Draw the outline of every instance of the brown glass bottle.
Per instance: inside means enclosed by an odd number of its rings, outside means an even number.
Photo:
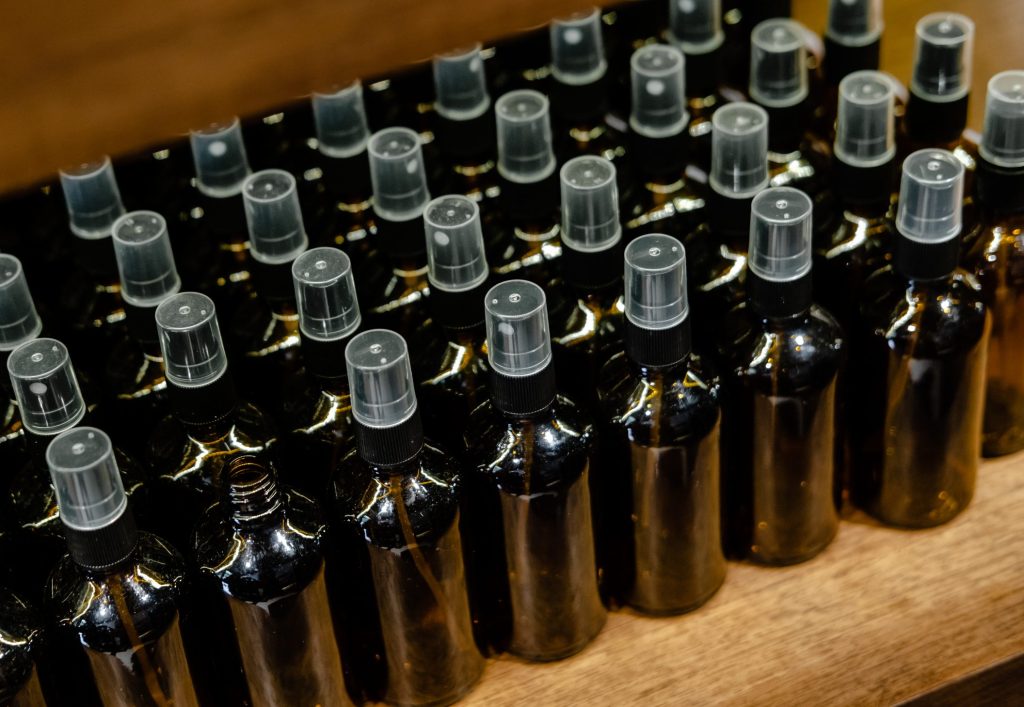
[[[46,640],[41,624],[34,612],[25,602],[5,588],[0,588],[0,633],[5,637],[0,647],[0,703],[14,707],[45,707],[48,703],[41,679],[40,660]]]
[[[320,239],[313,245],[332,245],[342,248],[354,262],[361,263],[374,247],[377,226],[372,207],[372,187],[370,181],[367,155],[365,149],[357,154],[343,158],[332,158],[317,152],[313,159],[316,166],[309,169],[302,184],[304,192],[310,196],[303,199],[310,216],[310,232]]]
[[[776,188],[763,191],[753,202],[747,301],[731,312],[724,323],[719,353],[723,361],[722,485],[723,523],[728,554],[761,563],[780,566],[805,561],[820,553],[832,540],[838,528],[839,515],[836,503],[837,464],[841,447],[836,412],[837,381],[846,346],[841,327],[830,314],[813,303],[811,293],[811,200],[793,188]]]
[[[253,705],[258,706],[288,704],[352,705],[345,687],[324,578],[323,544],[326,530],[314,501],[286,487],[278,486],[273,470],[253,457],[244,456],[233,459],[226,476],[227,500],[213,505],[204,513],[194,533],[193,546],[202,572],[221,589],[231,613]]]
[[[529,283],[515,279],[491,288],[486,299],[492,398],[473,411],[465,433],[469,461],[463,505],[468,574],[479,642],[490,649],[537,661],[559,660],[583,649],[601,630],[607,617],[598,592],[590,492],[590,466],[594,441],[594,428],[581,409],[566,398],[556,395],[554,370],[550,356],[543,291]],[[521,367],[526,366],[526,375],[514,375]]]
[[[496,226],[501,235],[487,256],[494,276],[499,279],[523,278],[539,284],[546,284],[557,277],[558,269],[556,261],[561,255],[557,172],[553,171],[549,176],[536,183],[518,183],[502,178],[501,186],[502,221]]]
[[[859,365],[852,367],[854,398],[849,415],[852,456],[851,496],[854,503],[885,523],[905,527],[930,527],[951,520],[972,498],[980,455],[986,360],[990,323],[977,282],[957,267],[963,167],[951,152],[925,149],[904,160],[894,264],[873,274],[866,282],[861,315],[862,327],[854,338],[851,356]]]
[[[653,235],[639,239],[627,251],[627,302],[642,305],[634,310],[640,317],[626,319],[625,351],[615,354],[602,369],[600,389],[601,411],[600,447],[603,460],[600,476],[593,479],[597,550],[603,592],[612,605],[629,605],[646,613],[669,614],[690,611],[704,603],[724,582],[726,565],[721,543],[719,482],[720,382],[698,355],[692,353],[685,299],[668,294],[669,303],[644,296],[658,289],[658,279],[682,286],[682,246],[664,235]],[[661,308],[656,323],[642,314]],[[666,261],[678,269],[664,276]],[[636,256],[635,247],[654,255]],[[668,261],[672,247],[676,248],[675,259]]]

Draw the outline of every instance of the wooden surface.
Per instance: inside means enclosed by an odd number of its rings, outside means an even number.
[[[706,606],[688,616],[652,619],[623,613],[612,614],[604,631],[583,653],[559,663],[537,666],[503,658],[492,663],[465,705],[831,705],[890,704],[919,696],[1001,665],[1020,666],[1012,661],[1024,654],[1024,455],[984,464],[973,504],[947,526],[923,531],[901,531],[880,527],[862,518],[843,523],[836,541],[822,555],[803,565],[778,569],[731,563],[724,587]],[[978,704],[965,698],[959,704]],[[1024,691],[1015,694],[1024,703]]]
[[[221,0],[166,0],[160,3],[125,0],[79,0],[48,5],[5,3],[0,58],[3,93],[0,111],[0,191],[52,175],[60,167],[106,154],[121,154],[232,114],[251,115],[339,82],[385,71],[476,40],[488,40],[591,4],[584,0]],[[1024,66],[1024,45],[1017,36],[1024,26],[1024,2],[1017,0],[886,0],[885,67],[904,79],[909,75],[914,21],[924,13],[938,9],[965,11],[977,20],[978,34],[971,124],[979,128],[985,80],[995,71]],[[794,0],[794,15],[817,32],[823,29],[827,0]]]

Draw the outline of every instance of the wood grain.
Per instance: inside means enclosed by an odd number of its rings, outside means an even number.
[[[280,0],[172,0],[157,3],[126,0],[81,0],[53,5],[5,3],[0,58],[4,95],[0,110],[0,191],[53,175],[57,168],[105,154],[123,154],[226,116],[255,114],[335,83],[389,70],[472,41],[491,39],[591,4],[585,0]],[[980,127],[984,81],[995,71],[1024,66],[1024,46],[1016,35],[1024,24],[1024,2],[989,0],[887,0],[884,66],[905,80],[909,74],[914,20],[935,9],[962,10],[976,19],[978,31],[971,124]],[[794,0],[794,14],[812,29],[822,31],[827,0]]]
[[[821,556],[803,565],[778,570],[732,563],[725,585],[709,604],[690,615],[666,619],[617,613],[610,616],[607,627],[583,653],[557,664],[533,665],[506,658],[493,662],[466,705],[708,705],[882,705],[909,699],[1024,654],[1024,455],[984,464],[973,504],[948,526],[922,531],[899,531],[878,526],[861,517],[842,525],[838,538]]]

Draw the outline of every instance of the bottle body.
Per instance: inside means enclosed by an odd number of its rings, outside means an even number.
[[[343,578],[344,607],[351,618],[364,622],[367,640],[361,649],[379,646],[383,649],[385,684],[369,686],[371,694],[379,690],[388,702],[409,705],[450,704],[469,691],[481,675],[485,664],[473,640],[459,526],[458,473],[450,456],[428,445],[412,461],[390,471],[368,465],[354,450],[341,462],[334,477],[333,488],[341,547],[346,548],[345,562],[353,562],[354,571]]]
[[[575,404],[561,396],[545,411],[526,419],[507,417],[488,400],[472,414],[466,436],[471,467],[467,474],[464,501],[464,523],[475,616],[483,642],[494,650],[505,650],[529,660],[556,660],[576,653],[594,638],[607,618],[598,592],[589,483],[593,430]]]
[[[241,459],[231,467],[229,501],[212,505],[204,514],[194,533],[194,549],[202,573],[220,589],[229,608],[253,706],[259,707],[288,704],[350,705],[327,595],[322,547],[326,530],[314,501],[285,487],[279,487],[264,468]]]
[[[434,339],[423,348],[417,373],[419,381],[419,398],[431,413],[423,418],[427,437],[438,441],[447,449],[461,453],[465,446],[463,434],[471,412],[486,399],[489,367],[486,352],[486,340],[483,328],[478,326],[473,329],[447,332],[448,336]]]
[[[0,595],[0,633],[5,637],[0,652],[0,703],[14,707],[46,707],[47,702],[41,685],[38,665],[44,639],[42,630],[33,612],[19,597],[3,589]]]
[[[980,453],[985,371],[990,323],[975,282],[962,271],[935,281],[908,281],[886,267],[868,279],[862,313],[864,326],[855,338],[852,353],[856,395],[850,410],[852,465],[852,501],[883,522],[903,527],[925,527],[945,523],[961,511],[972,498]]]
[[[187,600],[188,587],[183,559],[159,538],[141,532],[136,550],[122,565],[104,574],[88,574],[66,556],[56,567],[48,582],[47,595],[55,609],[61,629],[76,636],[87,656],[104,705],[199,705],[191,662],[195,660],[196,653],[187,649],[182,610]]]
[[[697,355],[669,370],[639,369],[621,352],[610,359],[603,369],[600,395],[603,415],[602,477],[593,481],[599,562],[604,590],[612,604],[627,604],[652,615],[687,612],[703,604],[724,582],[726,567],[721,540],[719,483],[720,461],[720,433],[719,382]]]
[[[723,425],[723,514],[727,549],[731,554],[764,564],[783,565],[806,561],[823,550],[832,540],[839,525],[835,489],[840,442],[836,419],[836,394],[839,369],[846,345],[839,324],[817,305],[794,317],[774,320],[759,316],[747,306],[735,309],[726,325],[727,337],[721,355],[729,364],[724,370],[725,394]]]

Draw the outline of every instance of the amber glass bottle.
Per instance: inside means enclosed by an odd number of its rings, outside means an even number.
[[[625,232],[627,240],[654,230],[681,238],[693,231],[705,218],[706,200],[702,189],[696,188],[688,173],[688,159],[695,144],[687,128],[689,117],[684,104],[684,57],[678,49],[662,45],[650,45],[638,49],[631,58],[630,158],[635,181],[631,197],[624,206],[625,216]],[[707,152],[706,161],[710,160],[710,131],[705,138]],[[710,125],[710,111],[704,120]]]
[[[24,343],[38,336],[42,331],[42,323],[35,306],[21,262],[18,258],[7,254],[0,254],[0,469],[14,469],[25,463],[24,428],[13,388],[7,372],[7,364],[10,353]],[[6,498],[9,480],[0,480],[0,498]]]
[[[1024,71],[1009,71],[997,75],[989,82],[984,133],[979,150],[981,154],[976,175],[977,197],[981,214],[981,231],[966,259],[965,266],[975,273],[981,286],[985,302],[992,314],[992,330],[987,363],[987,382],[982,454],[989,456],[1008,454],[1024,448],[1024,290],[1024,260],[1024,139]]]
[[[495,276],[500,279],[523,278],[544,285],[557,276],[557,266],[552,262],[561,256],[558,185],[548,100],[543,94],[532,90],[516,90],[502,95],[495,103],[502,213],[496,250],[488,253],[488,260]]]
[[[622,278],[622,228],[619,217],[616,169],[613,163],[603,157],[583,156],[568,161],[560,170],[563,254],[561,260],[562,286],[548,289],[554,303],[550,313],[552,322],[551,341],[558,378],[567,396],[587,409],[594,409],[597,403],[596,388],[602,363],[620,347],[623,321]]]
[[[241,352],[239,369],[244,380],[261,381],[250,390],[254,402],[284,422],[282,404],[286,383],[300,367],[299,344],[299,322],[291,276],[291,264],[309,245],[299,205],[296,180],[291,174],[281,170],[264,170],[251,175],[243,181],[242,194],[249,235],[252,280],[256,295],[239,306],[232,320],[230,330],[237,350]]]
[[[499,215],[498,201],[501,189],[497,165],[497,152],[495,118],[487,83],[483,53],[479,44],[469,49],[456,51],[436,57],[433,61],[433,74],[435,90],[434,114],[436,142],[444,165],[441,186],[445,193],[463,194],[478,203],[482,223],[488,233],[498,233],[492,227]]]
[[[853,72],[878,71],[883,25],[882,0],[829,0],[828,16],[824,38],[824,90],[819,104],[815,109],[815,132],[827,141],[834,135],[840,97],[840,83]]]
[[[180,281],[173,256],[165,219],[158,213],[150,211],[134,211],[118,219],[111,232],[120,276],[121,289],[127,319],[128,335],[117,343],[107,360],[105,379],[108,387],[112,413],[116,417],[121,436],[131,444],[130,450],[136,454],[145,454],[145,443],[159,422],[169,411],[166,382],[154,315],[156,306],[180,289]]]
[[[768,140],[768,115],[759,107],[748,102],[725,105],[714,114],[712,165],[709,181],[708,221],[685,238],[684,243],[691,266],[688,282],[690,297],[694,304],[693,325],[698,350],[713,351],[719,334],[718,322],[730,309],[743,301],[749,238],[750,206],[753,197],[768,184],[767,144]]]
[[[577,405],[556,393],[544,293],[537,285],[514,279],[491,288],[485,300],[489,360],[491,367],[491,399],[473,411],[465,435],[470,463],[463,502],[467,560],[478,640],[493,651],[505,651],[529,660],[546,661],[564,658],[581,650],[598,634],[607,617],[598,592],[589,483],[589,473],[594,434],[592,425]]]
[[[805,37],[810,33],[797,22],[787,19],[769,19],[757,25],[751,33],[751,68],[749,90],[751,99],[764,108],[768,116],[768,156],[771,185],[792,187],[805,192],[814,202],[814,227],[819,231],[829,227],[834,213],[834,196],[829,188],[828,170],[831,159],[829,144],[811,134],[813,106],[809,83],[808,61]]]
[[[849,422],[853,454],[851,498],[857,505],[885,523],[906,527],[934,526],[952,519],[972,498],[980,455],[986,358],[990,325],[976,281],[957,268],[964,168],[955,155],[947,151],[930,149],[916,152],[904,161],[897,224],[898,235],[893,264],[875,273],[866,283],[861,318],[864,326],[854,338],[852,353],[855,396]]]
[[[103,370],[101,353],[124,335],[124,311],[115,259],[110,239],[111,229],[116,219],[125,213],[112,165],[108,157],[99,162],[84,164],[74,170],[62,171],[60,177],[71,231],[74,237],[71,244],[74,264],[58,288],[57,314],[61,320],[62,336],[66,337],[73,348],[86,354],[81,364],[88,371]]]
[[[675,239],[659,233],[638,238],[626,247],[625,350],[610,358],[600,376],[602,475],[593,481],[597,547],[603,592],[613,605],[629,605],[646,613],[667,614],[691,610],[704,603],[722,584],[726,571],[720,527],[719,465],[720,393],[719,379],[691,349],[683,246]]]
[[[360,641],[365,664],[356,666],[365,691],[375,698],[402,705],[442,705],[454,702],[469,691],[483,673],[484,661],[474,642],[465,579],[459,523],[459,476],[456,458],[424,442],[405,342],[394,332],[373,330],[356,335],[345,349],[358,447],[339,464],[333,483],[338,550],[336,563],[347,568],[331,588]],[[384,666],[373,666],[373,652],[382,651]]]
[[[345,346],[358,329],[361,322],[351,262],[343,252],[333,247],[319,247],[305,252],[292,263],[292,275],[300,322],[304,369],[295,374],[289,382],[284,396],[285,432],[275,456],[280,462],[282,481],[326,507],[331,476],[338,463],[354,446],[349,387],[344,361]]]
[[[64,538],[58,512],[58,499],[50,482],[45,456],[47,447],[56,435],[96,416],[89,413],[66,348],[56,339],[37,338],[28,341],[13,351],[8,358],[7,366],[22,418],[26,456],[21,466],[7,470],[7,492],[3,504],[4,525],[12,529],[4,553],[19,569],[14,575],[13,588],[31,601],[39,600],[47,575],[64,552]],[[116,451],[124,487],[138,504],[143,516],[147,515],[141,471],[123,452]]]
[[[105,705],[198,705],[201,691],[193,681],[196,674],[191,665],[199,656],[186,648],[183,611],[189,597],[183,558],[160,538],[138,532],[122,485],[109,438],[97,428],[80,427],[61,434],[48,446],[47,457],[69,551],[50,575],[46,594],[62,630],[76,637],[88,658],[100,697]]]
[[[47,697],[43,687],[45,678],[52,678],[57,676],[41,676],[40,663],[46,639],[39,619],[24,601],[4,587],[0,587],[0,634],[4,639],[0,644],[0,703],[14,707],[47,707]]]
[[[231,613],[253,706],[257,707],[294,704],[351,705],[346,689],[325,585],[323,547],[326,531],[318,506],[310,498],[278,484],[272,469],[254,457],[242,456],[232,459],[226,477],[227,500],[215,504],[205,511],[194,533],[193,548],[202,572],[222,591]]]
[[[447,195],[430,201],[424,213],[433,321],[442,336],[421,336],[425,340],[417,353],[414,369],[424,407],[432,412],[424,421],[427,437],[440,443],[444,448],[460,455],[464,449],[463,433],[470,414],[487,396],[487,366],[483,303],[489,272],[479,209],[474,201],[462,195]]]
[[[241,191],[244,180],[251,172],[239,120],[235,118],[225,124],[214,124],[189,134],[195,173],[192,190],[183,201],[182,219],[189,225],[182,241],[183,247],[177,250],[186,288],[207,292],[227,317],[251,294],[251,259]]]
[[[835,537],[839,519],[835,489],[839,440],[836,412],[837,377],[846,344],[839,324],[824,310],[811,302],[811,200],[799,190],[784,187],[765,190],[753,199],[747,302],[732,312],[725,323],[721,354],[724,363],[723,470],[723,519],[728,553],[763,564],[782,565],[806,561],[821,552]]]
[[[426,299],[429,294],[426,251],[423,237],[422,222],[423,210],[430,198],[427,185],[426,168],[419,135],[410,128],[386,128],[373,134],[368,144],[370,168],[374,191],[373,206],[377,221],[379,246],[361,269],[368,277],[358,279],[364,283],[359,290],[359,298],[369,326],[393,329],[404,335],[411,335],[429,316]]]
[[[705,173],[710,169],[711,150],[712,114],[727,100],[734,100],[740,96],[734,91],[723,90],[722,84],[725,33],[723,33],[721,0],[695,0],[691,2],[669,2],[669,21],[667,39],[685,54],[685,87],[686,107],[689,113],[687,131],[691,139],[689,152],[691,160]],[[731,93],[730,99],[726,97],[725,92]]]
[[[221,337],[213,300],[199,293],[184,292],[165,299],[156,309],[155,317],[162,351],[172,414],[159,423],[149,443],[149,460],[165,498],[156,524],[160,531],[181,547],[188,547],[189,534],[201,510],[216,499],[226,465],[234,455],[259,453],[268,449],[275,440],[272,423],[257,407],[237,399]]]
[[[317,139],[308,141],[310,161],[299,186],[307,196],[303,201],[314,238],[320,238],[313,245],[342,247],[356,265],[363,261],[374,247],[377,228],[372,206],[372,187],[367,149],[369,136],[362,84],[358,80],[331,93],[313,93],[312,104]]]

